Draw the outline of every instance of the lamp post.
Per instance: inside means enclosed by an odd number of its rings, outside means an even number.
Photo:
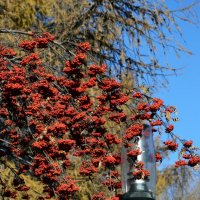
[[[152,129],[150,125],[146,123],[144,123],[144,129],[142,133],[142,136],[139,140],[137,144],[137,148],[138,146],[142,152],[141,155],[138,155],[137,158],[138,161],[142,161],[144,164],[144,168],[148,170],[151,174],[149,178],[144,180],[142,179],[135,179],[132,174],[132,172],[137,169],[134,169],[134,161],[130,159],[127,155],[127,151],[125,147],[122,150],[122,184],[123,194],[124,192],[122,199],[125,200],[155,200],[156,175],[156,166],[155,155],[155,151],[152,133]],[[136,145],[134,142],[132,146]]]

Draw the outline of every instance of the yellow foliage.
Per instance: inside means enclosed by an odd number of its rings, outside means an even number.
[[[14,29],[19,29],[17,28],[28,30],[30,30],[34,25],[38,26],[36,19],[36,12],[38,12],[44,15],[49,15],[51,10],[50,8],[52,4],[55,1],[51,0],[46,1],[40,0],[4,0],[0,2],[0,8],[1,8],[3,12],[0,12],[0,26],[3,27]]]
[[[38,181],[31,176],[29,175],[19,174],[21,175],[16,175],[16,171],[17,172],[15,164],[13,162],[4,160],[1,165],[0,174],[1,180],[5,185],[6,186],[5,190],[11,190],[11,192],[14,188],[13,183],[13,181],[16,176],[24,180],[26,186],[30,187],[31,188],[27,191],[18,191],[17,194],[17,198],[16,196],[15,200],[21,200],[23,196],[23,195],[28,194],[31,200],[32,199],[36,199],[39,197],[45,197],[45,195],[43,192],[44,185],[39,181]],[[5,200],[10,200],[14,198],[6,198],[5,196]],[[2,185],[1,183],[0,194],[2,191]],[[52,200],[54,199],[53,197]]]

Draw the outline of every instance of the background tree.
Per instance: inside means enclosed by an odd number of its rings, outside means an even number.
[[[192,199],[198,200],[200,193],[200,189],[199,191],[200,185],[199,181],[198,179],[198,184],[196,184],[196,187],[192,188],[191,192],[187,195],[185,199],[187,200]],[[198,175],[199,177],[199,174]]]
[[[200,171],[199,170],[199,166],[195,166],[193,169],[189,168],[186,166],[178,167],[178,169],[175,165],[171,165],[157,172],[158,176],[157,177],[157,199],[160,200],[187,200],[191,199],[198,200],[199,196],[199,189],[198,191],[199,185],[199,175]]]
[[[194,198],[198,199],[198,191],[193,188],[198,188],[199,178],[199,166],[195,166],[192,170],[190,167],[184,166],[179,167],[175,164],[171,164],[167,165],[167,161],[170,162],[170,152],[166,150],[166,146],[162,144],[161,136],[153,138],[155,139],[154,141],[156,146],[156,150],[159,152],[162,157],[161,162],[157,163],[157,178],[156,189],[157,199],[160,200],[187,200],[189,196],[193,196]],[[183,157],[187,157],[186,153],[184,149],[181,150],[177,156],[180,161]],[[163,169],[162,161],[165,160],[164,162],[166,166]],[[195,149],[197,147],[191,147]]]
[[[3,0],[0,5],[1,11],[0,17],[1,21],[1,28],[6,28],[30,31],[47,30],[56,35],[62,43],[70,42],[72,46],[78,41],[89,41],[94,48],[92,53],[101,63],[106,62],[110,69],[110,76],[114,76],[120,78],[122,73],[127,74],[130,70],[133,74],[136,82],[144,81],[153,86],[155,81],[158,85],[159,78],[163,81],[167,75],[175,73],[175,67],[169,67],[159,64],[160,60],[157,56],[157,51],[162,49],[164,55],[170,47],[177,53],[186,50],[176,43],[177,39],[172,39],[175,31],[181,32],[177,23],[178,19],[188,20],[188,18],[184,18],[184,12],[188,11],[191,7],[179,10],[171,11],[164,1],[154,1],[146,0],[142,1],[136,0],[91,0],[93,1],[85,0],[81,1],[73,0],[68,0],[60,1],[60,0],[44,2],[35,0],[26,1],[20,0],[16,1],[8,0]]]

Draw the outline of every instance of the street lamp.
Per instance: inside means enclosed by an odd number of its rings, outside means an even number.
[[[139,140],[137,144],[137,148],[138,146],[142,152],[141,155],[138,155],[137,158],[138,161],[142,161],[144,164],[144,168],[148,170],[151,174],[149,178],[144,180],[142,179],[135,179],[132,174],[132,172],[137,169],[134,169],[134,161],[130,159],[127,155],[127,151],[125,147],[122,150],[122,189],[124,194],[123,195],[122,200],[155,200],[156,175],[156,166],[155,155],[155,151],[152,133],[152,129],[150,125],[146,123],[144,125],[144,129],[142,133],[142,137]],[[134,142],[132,146],[136,145]]]

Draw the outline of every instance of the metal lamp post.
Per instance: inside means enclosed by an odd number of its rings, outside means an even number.
[[[143,162],[144,164],[144,168],[148,170],[151,174],[149,178],[150,179],[145,180],[141,179],[134,179],[132,173],[134,170],[133,160],[129,159],[127,155],[127,152],[125,148],[122,149],[122,185],[123,192],[124,194],[122,198],[124,200],[155,200],[156,175],[156,170],[155,151],[151,126],[146,123],[144,125],[144,129],[142,133],[142,137],[140,139],[137,144],[137,148],[138,146],[142,152],[142,154],[137,156],[137,160]]]

